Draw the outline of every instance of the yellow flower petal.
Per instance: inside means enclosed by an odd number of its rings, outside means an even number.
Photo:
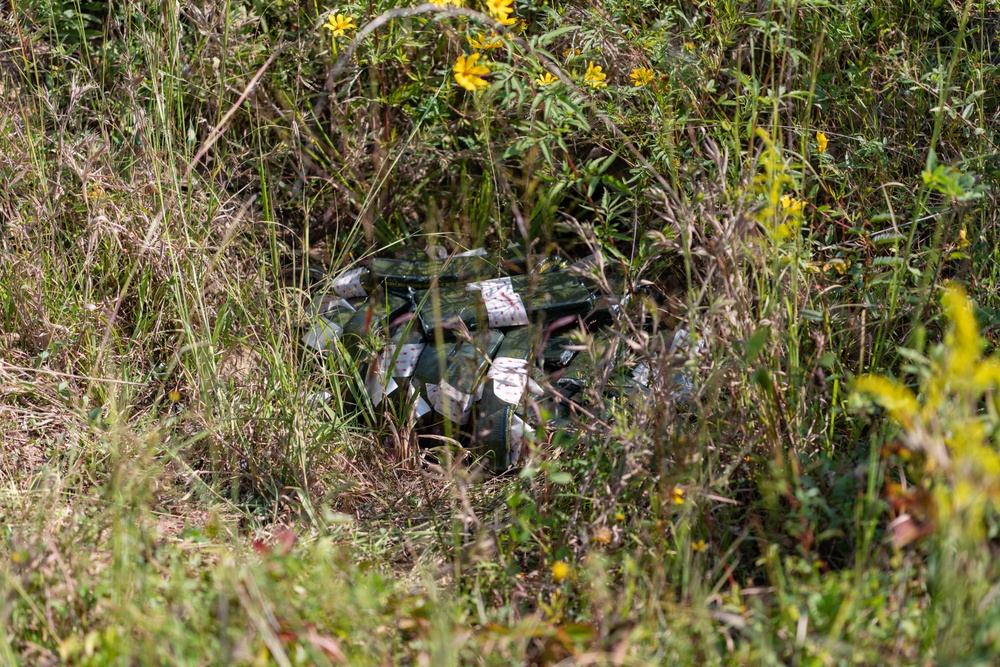
[[[513,4],[513,0],[487,0],[487,8],[489,12],[497,21],[506,26],[510,26],[516,23],[516,19],[508,18],[514,12]]]
[[[480,37],[469,35],[467,35],[467,39],[472,49],[485,51],[502,48],[504,44],[503,40],[498,36],[489,37],[485,36]]]
[[[457,83],[467,90],[474,91],[480,88],[488,86],[488,82],[480,77],[490,73],[490,69],[484,65],[477,65],[476,62],[480,56],[479,52],[466,56],[459,56],[453,68],[453,72]]]
[[[920,410],[916,398],[910,389],[894,381],[884,377],[873,375],[864,375],[855,380],[854,391],[858,393],[868,394],[887,411],[891,419],[905,426],[909,426]]]
[[[538,78],[535,79],[535,83],[540,86],[544,86],[556,83],[560,80],[552,74],[547,72]]]
[[[816,137],[818,152],[821,153],[825,153],[827,149],[828,143],[828,139],[824,132],[817,132]]]
[[[344,36],[347,30],[356,28],[352,17],[342,14],[335,15],[331,14],[323,27],[330,31],[333,36]]]

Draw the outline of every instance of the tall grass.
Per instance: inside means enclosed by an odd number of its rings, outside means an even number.
[[[0,14],[0,512],[0,653],[5,664],[908,664],[996,661],[995,501],[987,491],[996,484],[993,386],[970,398],[960,377],[927,383],[963,345],[985,348],[973,368],[989,368],[997,321],[997,6],[993,1],[936,2],[515,2],[516,26],[489,52],[488,86],[472,93],[457,86],[451,68],[489,29],[487,4],[406,9],[361,40],[356,33],[401,2],[166,4],[27,0]],[[609,284],[620,278],[636,297],[614,331],[621,352],[610,366],[599,336],[580,340],[596,369],[585,418],[574,431],[543,431],[520,470],[487,480],[447,446],[419,465],[399,465],[406,426],[352,400],[361,383],[356,358],[315,358],[297,345],[309,304],[311,273],[407,248],[504,247],[513,240],[539,253],[600,254]],[[639,360],[693,377],[694,394],[679,404],[660,391],[636,400],[599,390]],[[941,314],[942,284],[966,285],[965,338]],[[702,342],[676,360],[664,354],[677,327]],[[921,416],[900,412],[889,387],[910,387]],[[357,27],[337,37],[322,27],[331,12],[352,17]],[[858,375],[895,378],[883,392],[854,392]],[[607,72],[606,87],[587,85],[590,62]],[[651,68],[653,81],[634,87],[630,72]]]

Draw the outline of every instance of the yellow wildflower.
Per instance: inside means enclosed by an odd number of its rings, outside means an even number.
[[[181,392],[175,389],[168,392],[168,398],[170,401],[175,403],[180,401],[181,397]]]
[[[501,48],[503,47],[503,41],[499,36],[489,37],[484,36],[478,37],[467,35],[467,39],[471,47],[475,50],[483,50],[483,51]]]
[[[695,46],[694,42],[687,41],[685,42],[684,43],[684,47],[688,50],[694,50]]]
[[[692,544],[692,550],[695,552],[700,552],[706,550],[707,546],[704,540],[698,540]]]
[[[570,568],[568,564],[563,561],[557,561],[551,565],[551,570],[554,581],[557,583],[561,582],[569,576],[570,572]]]
[[[468,91],[475,91],[479,88],[486,87],[489,83],[480,77],[490,73],[489,67],[482,65],[477,65],[476,62],[481,54],[475,53],[468,56],[459,56],[453,68],[453,72],[457,83]]]
[[[567,48],[563,53],[564,58],[569,58],[575,55],[581,55],[581,50],[579,49]]]
[[[356,28],[352,17],[342,14],[331,14],[328,18],[327,22],[323,27],[330,31],[334,37],[339,36],[344,36],[347,30]]]
[[[547,72],[535,80],[535,83],[540,86],[544,86],[556,83],[560,80],[552,74]]]
[[[633,69],[630,75],[635,87],[641,87],[651,82],[654,77],[654,73],[652,69],[645,67],[638,67]]]
[[[685,500],[684,495],[684,490],[678,487],[674,487],[671,492],[671,497],[673,504],[678,505],[684,504]]]
[[[963,227],[959,232],[959,239],[957,244],[960,249],[965,249],[971,244],[967,237],[967,230]]]
[[[584,76],[584,83],[594,88],[606,87],[606,81],[607,75],[602,71],[602,67],[589,61],[587,70]]]
[[[817,148],[819,153],[825,153],[827,149],[828,143],[828,139],[824,132],[817,132],[816,135]]]
[[[799,215],[802,213],[804,206],[804,202],[796,199],[788,195],[784,195],[780,201],[782,209],[794,215]]]
[[[449,5],[453,5],[456,7],[462,7],[464,3],[464,0],[428,0],[433,4],[440,7],[445,7]]]
[[[487,8],[489,12],[497,21],[505,26],[510,26],[516,23],[516,19],[508,17],[514,12],[513,4],[513,0],[487,0]]]

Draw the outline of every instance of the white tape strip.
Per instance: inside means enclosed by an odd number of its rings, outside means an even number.
[[[521,297],[513,289],[511,279],[507,277],[498,279],[476,282],[468,284],[467,289],[471,291],[480,290],[487,311],[490,328],[517,326],[528,324],[529,320]]]
[[[526,387],[528,380],[528,360],[506,357],[497,357],[492,363],[486,378],[493,380],[493,386],[494,394],[502,401],[515,405],[519,403]]]
[[[531,441],[534,437],[534,430],[515,414],[512,419],[510,431],[510,448],[508,465],[512,467],[516,466],[520,460],[522,445],[525,439]]]
[[[356,309],[341,296],[334,294],[326,294],[313,301],[309,311],[312,315],[316,316],[323,315],[332,310],[339,309],[345,309],[355,313]]]
[[[470,415],[473,396],[460,391],[444,380],[440,385],[430,383],[426,384],[428,400],[437,412],[454,422],[463,425],[467,423]]]
[[[409,343],[399,346],[399,352],[391,376],[403,378],[412,376],[414,372],[419,358],[426,345],[422,343]],[[389,364],[396,353],[396,344],[389,343],[382,354],[387,369]]]
[[[336,340],[341,336],[343,332],[341,327],[333,322],[321,316],[319,319],[302,338],[302,343],[307,346],[319,350],[333,349]]]
[[[333,291],[338,295],[345,298],[364,297],[366,293],[361,280],[364,270],[363,266],[355,269],[349,270],[341,274],[333,281],[332,286]]]
[[[393,393],[399,386],[392,377],[386,378],[387,374],[383,359],[378,359],[370,366],[366,383],[366,390],[372,402],[373,406],[378,407],[385,397]]]
[[[417,393],[417,402],[413,405],[413,410],[415,414],[415,419],[419,419],[424,415],[432,411],[431,407],[423,397],[423,396],[419,394],[417,389],[411,381],[408,387],[408,398],[411,399]]]

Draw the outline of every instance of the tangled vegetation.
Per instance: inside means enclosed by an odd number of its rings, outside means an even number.
[[[1000,7],[995,0],[761,0],[347,0],[343,2],[15,0],[0,7],[0,661],[6,664],[610,664],[813,665],[994,664],[1000,654],[1000,402],[1000,364],[993,352],[999,319]],[[637,405],[593,392],[593,414],[572,431],[544,431],[519,470],[486,479],[447,445],[418,465],[390,455],[402,435],[393,420],[348,400],[357,384],[347,368],[320,373],[299,345],[311,276],[405,248],[504,248],[513,242],[540,254],[596,255],[635,294],[630,319],[657,312],[656,327],[687,329],[695,340],[684,365],[696,388],[685,411],[664,393]],[[628,335],[630,355],[651,365],[665,363],[661,340],[637,323]]]

